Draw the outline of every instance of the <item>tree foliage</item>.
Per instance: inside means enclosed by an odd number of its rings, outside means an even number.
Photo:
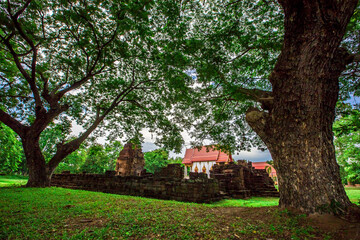
[[[15,132],[8,127],[2,123],[0,123],[0,172],[5,173],[13,173],[19,170],[21,164],[24,159],[24,155],[22,149],[21,143],[17,137]]]
[[[147,172],[153,173],[158,171],[162,168],[166,167],[168,165],[169,161],[169,152],[164,150],[165,149],[158,149],[144,153],[145,164],[145,168]]]
[[[0,120],[15,131],[22,138],[30,173],[28,185],[33,184],[34,179],[45,178],[40,176],[32,177],[32,173],[38,172],[49,177],[59,163],[67,156],[77,149],[89,135],[100,136],[105,129],[112,140],[125,135],[129,139],[140,134],[141,129],[146,128],[156,133],[157,143],[168,148],[180,149],[182,142],[179,128],[176,124],[180,121],[179,114],[175,119],[167,116],[173,114],[176,103],[188,99],[189,84],[193,80],[185,73],[187,60],[175,45],[186,36],[186,27],[185,20],[179,27],[180,11],[181,6],[172,1],[70,1],[19,0],[15,1],[0,2],[0,44],[0,80]],[[84,131],[74,138],[68,135],[73,121],[83,127]],[[62,132],[51,140],[47,134],[49,130]],[[34,170],[35,166],[43,166],[41,171]]]
[[[271,90],[271,85],[268,80],[268,76],[273,68],[281,48],[283,35],[283,15],[278,4],[273,2],[255,1],[205,1],[196,8],[192,28],[191,43],[195,46],[196,50],[190,58],[195,70],[193,74],[197,77],[199,84],[197,88],[198,98],[194,98],[192,105],[187,108],[188,116],[194,116],[190,121],[195,125],[191,132],[195,140],[194,145],[201,146],[204,140],[211,140],[213,144],[228,150],[249,150],[253,147],[265,148],[264,144],[254,133],[245,120],[245,112],[252,106],[260,106],[256,103],[262,96],[262,92]]]
[[[335,141],[337,160],[341,168],[342,179],[344,183],[360,183],[360,110],[352,110],[350,114],[342,116],[340,119],[335,122],[333,127],[335,135]]]
[[[161,169],[165,167],[169,164],[173,164],[175,163],[180,164],[182,163],[182,159],[181,157],[169,158],[169,152],[161,148],[152,151],[146,152],[144,154],[145,164],[145,168],[148,172],[152,173],[160,171]]]

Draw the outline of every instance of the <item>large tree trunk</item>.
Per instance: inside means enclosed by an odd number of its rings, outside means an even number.
[[[27,129],[23,135],[21,136],[28,169],[29,169],[29,179],[26,187],[49,187],[50,185],[52,175],[54,171],[60,162],[70,154],[78,149],[83,141],[88,137],[91,133],[103,119],[103,117],[95,121],[93,125],[84,133],[79,137],[65,144],[61,143],[57,144],[57,150],[54,156],[46,163],[44,156],[40,147],[39,140],[41,131],[36,128],[37,126],[32,127]]]
[[[27,166],[29,170],[29,177],[28,182],[26,186],[29,187],[48,187],[50,184],[51,174],[47,170],[45,159],[41,151],[39,144],[39,137],[30,136],[22,139],[23,147],[26,159]]]
[[[351,204],[342,186],[334,149],[332,127],[335,115],[335,107],[339,93],[338,79],[347,64],[347,54],[339,46],[345,31],[346,26],[358,1],[349,1],[345,4],[334,1],[293,1],[280,1],[284,9],[285,15],[285,34],[283,48],[273,72],[270,77],[273,88],[273,105],[267,113],[252,109],[247,114],[247,119],[249,123],[267,145],[273,158],[278,177],[280,196],[280,207],[299,210],[306,213],[327,212],[340,214],[348,209]]]

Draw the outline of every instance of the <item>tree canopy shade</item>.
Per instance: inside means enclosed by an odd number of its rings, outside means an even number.
[[[54,170],[63,159],[77,149],[84,140],[97,129],[107,129],[112,138],[122,137],[125,132],[128,138],[139,137],[140,130],[145,127],[153,131],[157,128],[158,144],[171,148],[179,149],[183,141],[176,123],[180,118],[168,118],[169,114],[178,101],[186,99],[191,79],[180,66],[185,66],[186,59],[178,52],[173,51],[174,39],[182,39],[185,27],[174,29],[179,17],[178,5],[172,1],[61,1],[21,0],[19,1],[0,1],[0,24],[0,120],[20,136],[29,170],[28,186],[47,186]],[[42,145],[40,139],[46,136],[46,132],[50,127],[59,132],[53,142]],[[79,136],[69,136],[70,125],[74,121],[85,129]],[[52,149],[49,156],[42,154],[47,147]]]
[[[260,1],[238,1],[207,1],[200,3],[205,11],[198,11],[193,24],[194,33],[199,49],[192,59],[199,79],[203,84],[199,91],[208,95],[202,99],[202,107],[190,109],[196,116],[203,116],[197,123],[195,135],[200,140],[208,138],[221,145],[230,145],[229,148],[246,149],[262,143],[251,134],[251,128],[271,152],[278,178],[280,197],[280,206],[299,210],[306,213],[327,212],[342,214],[351,209],[351,204],[342,186],[334,148],[332,126],[335,116],[335,108],[339,93],[339,85],[343,86],[345,98],[351,89],[356,90],[358,82],[359,43],[358,38],[359,25],[358,10],[352,16],[358,4],[358,0],[346,1],[322,0],[318,1],[298,0]],[[203,114],[211,112],[211,118]]]

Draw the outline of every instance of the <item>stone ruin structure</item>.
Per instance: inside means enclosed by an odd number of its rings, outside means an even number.
[[[128,142],[124,147],[122,151],[121,150],[118,159],[117,157],[116,167],[115,169],[116,175],[125,176],[140,176],[142,171],[144,170],[145,163],[144,159],[144,155],[142,152],[141,148],[130,142]]]
[[[184,170],[180,164],[170,164],[165,168],[163,168],[160,172],[153,174],[149,173],[145,173],[140,176],[116,176],[116,171],[108,171],[104,174],[91,174],[87,173],[77,174],[72,174],[68,171],[60,174],[54,174],[51,181],[51,186],[102,192],[116,194],[138,196],[169,200],[173,200],[191,202],[204,203],[217,201],[221,199],[221,195],[219,193],[219,186],[217,180],[213,179],[197,179],[191,180],[187,179],[183,179]]]
[[[246,198],[251,196],[272,197],[278,197],[279,193],[274,186],[274,182],[268,174],[265,169],[256,169],[252,166],[252,162],[248,162],[244,160],[240,160],[236,164],[232,162],[228,164],[222,164],[222,163],[214,165],[210,175],[211,178],[218,180],[220,192],[224,195],[233,198]]]
[[[191,202],[204,203],[217,201],[226,198],[245,198],[253,196],[270,196],[275,197],[280,195],[275,188],[273,180],[270,178],[265,169],[254,169],[251,162],[242,161],[227,163],[219,163],[214,165],[210,172],[210,179],[206,173],[190,172],[189,179],[184,179],[184,168],[179,164],[170,164],[159,172],[153,173],[147,173],[143,170],[144,166],[144,159],[140,148],[137,148],[128,143],[120,153],[116,167],[116,171],[108,171],[104,174],[91,174],[87,173],[77,174],[72,174],[68,171],[61,174],[54,174],[51,181],[51,186],[79,189],[118,194],[138,196]]]

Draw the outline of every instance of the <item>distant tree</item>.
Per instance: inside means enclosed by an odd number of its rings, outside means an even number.
[[[355,109],[349,111],[343,116],[335,122],[333,127],[335,135],[335,142],[337,160],[340,166],[343,183],[360,183],[360,111]]]
[[[86,158],[83,164],[80,169],[80,171],[84,171],[90,173],[94,173],[103,174],[108,168],[110,164],[110,160],[107,158],[104,147],[100,144],[93,144],[87,151]]]
[[[169,158],[168,162],[172,164],[174,163],[178,163],[181,164],[183,160],[183,158],[179,157],[171,157],[173,158]]]
[[[0,172],[5,173],[13,173],[17,171],[21,168],[21,164],[24,159],[24,156],[21,144],[15,132],[4,124],[0,122]]]
[[[59,173],[63,171],[69,171],[73,173],[79,173],[85,171],[91,173],[103,173],[107,170],[115,170],[116,160],[119,154],[123,147],[120,141],[112,141],[111,143],[103,145],[97,143],[93,143],[88,146],[82,144],[79,149],[78,149],[65,158],[59,165],[56,170],[56,173]]]
[[[105,149],[104,149],[107,159],[108,157],[109,163],[109,164],[107,168],[109,170],[115,170],[117,158],[118,158],[120,152],[123,148],[123,147],[120,141],[115,140],[110,142],[111,143],[105,144]]]
[[[169,158],[169,153],[163,149],[157,149],[152,151],[144,153],[145,164],[145,168],[147,171],[148,172],[153,173],[158,171],[162,168],[167,166],[170,161],[169,162],[168,156]]]

